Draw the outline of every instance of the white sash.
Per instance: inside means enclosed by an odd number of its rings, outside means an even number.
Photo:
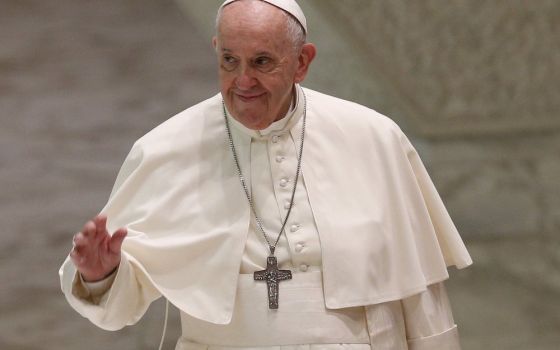
[[[292,280],[280,282],[279,293],[279,310],[268,310],[267,291],[266,283],[253,280],[253,274],[241,274],[239,279],[232,322],[226,325],[219,325],[199,320],[181,312],[183,336],[179,340],[176,350],[197,350],[201,349],[224,350],[230,347],[256,347],[303,344],[364,344],[363,349],[371,349],[364,307],[356,307],[334,310],[326,310],[322,284],[322,274],[319,267],[303,272],[294,272]]]

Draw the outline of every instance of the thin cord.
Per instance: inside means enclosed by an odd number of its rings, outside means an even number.
[[[168,317],[169,306],[169,302],[166,298],[165,313],[165,317],[163,330],[161,339],[158,350],[162,350],[165,337],[166,333]]]

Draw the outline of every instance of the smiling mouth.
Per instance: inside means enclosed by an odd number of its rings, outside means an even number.
[[[258,99],[264,95],[264,93],[260,94],[252,95],[245,95],[235,94],[235,96],[239,98],[241,101],[246,102],[250,102],[254,101]]]

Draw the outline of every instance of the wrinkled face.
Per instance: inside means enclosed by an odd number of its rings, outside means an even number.
[[[307,70],[308,60],[302,59],[302,52],[296,52],[286,30],[286,19],[281,10],[264,2],[256,1],[238,1],[224,8],[218,28],[217,36],[212,40],[218,57],[220,88],[226,106],[234,118],[247,127],[254,130],[263,130],[273,122],[282,118],[287,112],[291,102],[294,83],[302,81]]]

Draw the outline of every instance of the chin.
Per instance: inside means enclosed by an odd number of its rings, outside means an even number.
[[[259,120],[254,120],[245,118],[238,119],[238,121],[246,127],[253,130],[262,130],[267,128],[270,124],[263,123],[263,121]]]
[[[253,130],[262,130],[267,128],[271,123],[266,121],[267,119],[263,119],[262,115],[266,115],[266,112],[246,112],[248,111],[241,112],[237,111],[234,116],[237,121],[238,121],[246,127]],[[235,115],[238,116],[239,117],[235,117]]]

